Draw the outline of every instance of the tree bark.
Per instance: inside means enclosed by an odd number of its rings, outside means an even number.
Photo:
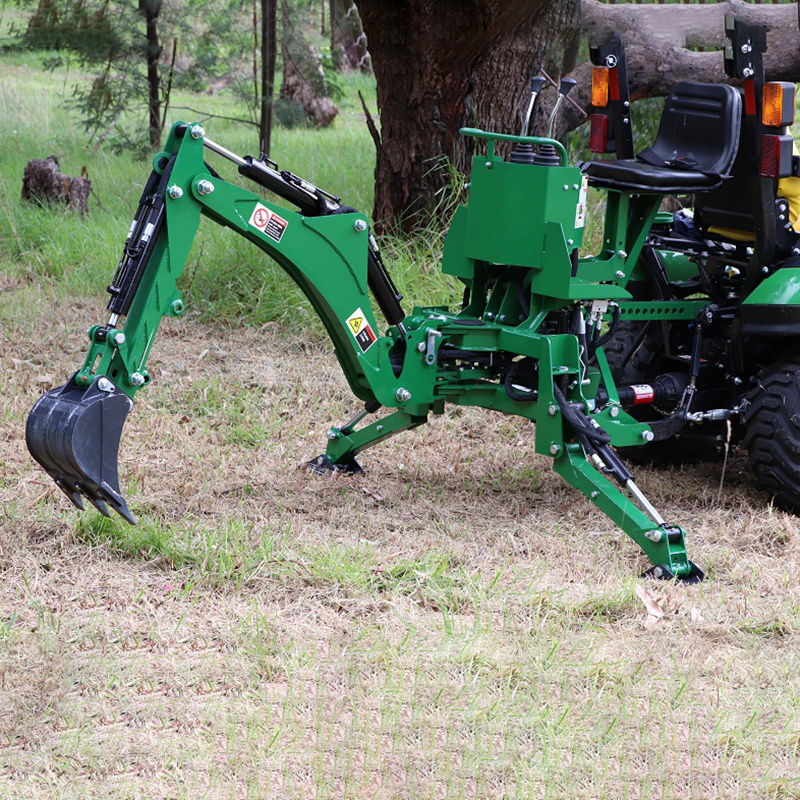
[[[261,0],[261,84],[259,118],[259,146],[262,153],[269,154],[271,146],[271,136],[273,117],[273,104],[276,61],[277,37],[277,0]]]
[[[88,197],[91,190],[91,184],[84,166],[79,177],[71,177],[63,174],[56,156],[52,154],[46,159],[30,159],[24,170],[21,196],[24,200],[42,205],[65,204],[69,210],[77,210],[83,218],[88,212]]]
[[[145,18],[147,43],[146,52],[148,92],[149,137],[151,146],[155,151],[160,147],[161,133],[162,132],[160,107],[161,95],[159,68],[159,61],[161,53],[161,48],[158,35],[158,17],[161,10],[161,0],[140,0],[139,7]]]
[[[367,43],[358,10],[353,0],[330,0],[330,14],[331,50],[336,68],[351,71],[357,70],[367,73],[371,72],[371,62],[369,53],[367,49]]]
[[[548,51],[570,38],[578,22],[578,0],[528,0],[524,3],[484,0],[356,0],[369,44],[376,79],[382,133],[377,152],[374,219],[379,226],[398,226],[407,231],[427,222],[437,202],[437,193],[446,183],[446,170],[435,169],[435,161],[443,155],[461,170],[467,165],[471,144],[457,134],[464,124],[505,132],[519,132],[522,100],[529,77],[537,72]]]

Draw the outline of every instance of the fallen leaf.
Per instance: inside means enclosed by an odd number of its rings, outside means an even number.
[[[640,584],[636,584],[635,590],[636,594],[643,602],[647,610],[648,614],[658,619],[665,616],[665,612],[659,603],[653,599],[644,587]]]

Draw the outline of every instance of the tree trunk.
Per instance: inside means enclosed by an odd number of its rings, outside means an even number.
[[[330,0],[331,44],[331,49],[335,67],[340,69],[353,71],[357,70],[367,73],[371,72],[371,62],[366,40],[358,10],[353,0]]]
[[[287,0],[282,1],[282,38],[283,80],[281,88],[281,98],[286,98],[302,108],[309,120],[319,127],[325,127],[331,124],[338,113],[338,109],[328,95],[328,86],[320,57],[295,21]]]
[[[147,45],[146,50],[148,97],[149,138],[151,147],[155,150],[160,149],[161,133],[161,115],[160,110],[161,92],[159,70],[159,61],[161,53],[161,47],[159,42],[157,21],[161,8],[161,0],[139,0],[139,10],[144,14],[146,25],[146,33]]]
[[[376,186],[374,217],[379,225],[398,225],[407,231],[428,221],[437,201],[437,193],[446,183],[446,170],[434,168],[443,154],[460,169],[466,168],[473,143],[458,136],[459,127],[469,125],[506,133],[519,131],[523,98],[529,78],[537,72],[549,49],[568,41],[578,23],[578,0],[528,0],[522,3],[475,0],[408,0],[402,4],[392,0],[358,0],[360,14],[368,39],[376,78],[382,135],[377,143]]]
[[[273,103],[276,60],[277,36],[276,30],[277,8],[277,0],[261,0],[261,88],[259,126],[259,146],[262,153],[269,154],[271,145],[271,136],[273,116]]]
[[[800,81],[800,39],[796,4],[755,5],[737,0],[705,5],[635,5],[630,3],[609,5],[592,0],[583,0],[583,25],[591,38],[601,40],[612,30],[620,35],[625,46],[631,96],[632,100],[666,95],[677,82],[687,79],[703,82],[728,82],[724,72],[722,49],[700,52],[686,48],[705,47],[722,48],[729,44],[724,32],[724,18],[727,13],[749,24],[768,27],[768,49],[764,56],[765,71],[768,80]],[[571,73],[578,82],[570,97],[585,113],[591,106],[591,65],[585,63]],[[585,119],[584,113],[570,105],[565,105],[559,121],[559,134],[576,127]]]

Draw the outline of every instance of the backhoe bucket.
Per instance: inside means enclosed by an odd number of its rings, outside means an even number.
[[[82,494],[103,514],[109,517],[108,504],[131,524],[136,524],[120,492],[118,473],[118,450],[124,422],[134,402],[105,377],[99,375],[89,387],[79,387],[72,376],[68,383],[45,394],[34,406],[27,420],[26,441],[30,453],[78,508],[83,509]]]

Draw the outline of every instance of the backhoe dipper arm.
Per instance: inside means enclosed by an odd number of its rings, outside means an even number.
[[[106,515],[108,503],[128,521],[134,522],[119,489],[117,454],[122,428],[137,391],[151,380],[146,365],[162,316],[181,316],[185,306],[177,287],[202,215],[236,231],[272,257],[296,281],[324,323],[352,391],[365,403],[394,404],[399,385],[388,357],[396,339],[379,335],[368,289],[372,288],[390,323],[401,328],[403,316],[396,291],[383,270],[364,215],[341,207],[339,200],[288,172],[280,173],[270,164],[249,157],[241,158],[205,139],[200,125],[174,124],[164,151],[155,157],[153,172],[147,182],[111,286],[108,323],[89,329],[91,345],[83,365],[67,383],[41,397],[29,416],[25,435],[30,452],[78,508],[84,496]],[[242,173],[300,207],[306,215],[277,207],[253,193],[220,179],[203,161],[204,146],[236,162]]]

